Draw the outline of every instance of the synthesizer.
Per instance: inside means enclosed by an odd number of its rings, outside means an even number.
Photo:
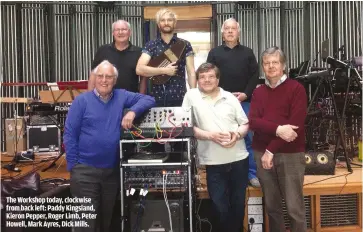
[[[135,188],[136,189],[142,188],[153,189],[163,189],[163,185],[167,189],[180,189],[185,190],[187,183],[187,178],[188,178],[186,166],[174,165],[176,166],[130,166],[124,167],[124,174],[125,172],[124,181],[124,185],[125,189]]]
[[[123,131],[123,139],[155,138],[170,138],[193,137],[193,130],[194,122],[191,108],[179,107],[154,107],[145,113],[140,117],[135,119],[133,128],[127,131]]]

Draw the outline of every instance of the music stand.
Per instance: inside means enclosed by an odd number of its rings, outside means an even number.
[[[43,101],[54,103],[71,103],[74,99],[77,96],[82,93],[87,91],[88,85],[87,87],[88,81],[68,81],[66,82],[57,82],[57,87],[58,85],[59,90],[53,90],[51,87],[49,91],[41,91],[42,93],[43,94],[39,93],[40,96],[42,101],[45,100]],[[49,166],[43,169],[42,172],[44,172],[53,167],[54,167],[56,162],[62,157],[65,152],[65,149],[63,145],[63,133],[61,133],[61,146],[59,149],[59,154],[53,161]],[[56,126],[63,132],[64,127],[65,126],[60,124],[62,123],[56,122]]]

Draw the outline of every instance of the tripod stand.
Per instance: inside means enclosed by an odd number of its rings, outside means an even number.
[[[350,68],[352,67],[347,67],[347,77],[348,79],[347,88],[345,92],[345,95],[343,108],[341,114],[341,124],[340,126],[344,132],[343,122],[345,121],[345,114],[347,106],[349,93],[352,80],[353,81],[355,81],[359,87],[361,85],[359,81],[357,76],[351,74],[354,69]],[[343,148],[345,144],[343,140],[337,139],[336,143],[336,147],[334,155],[334,157],[337,157],[338,150],[340,146],[340,142],[341,144],[342,142]],[[345,158],[347,158],[346,156]]]
[[[329,87],[328,90],[332,99],[332,102],[334,110],[334,116],[336,123],[338,127],[339,136],[338,141],[341,141],[342,143],[344,154],[348,171],[352,173],[353,171],[351,167],[350,162],[347,155],[347,150],[342,127],[341,119],[339,115],[339,110],[338,112],[336,101],[335,101],[333,89],[331,81],[327,76],[321,76],[319,80],[318,84],[311,100],[308,106],[307,112],[310,112],[313,105],[317,97],[320,88],[323,83],[327,83]],[[336,160],[336,156],[338,147],[335,147],[334,156],[334,160]]]

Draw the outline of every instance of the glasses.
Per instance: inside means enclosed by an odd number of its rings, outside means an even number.
[[[119,29],[114,29],[114,32],[126,32],[130,29],[126,28],[117,28]]]
[[[263,62],[263,65],[266,66],[272,65],[275,66],[279,65],[281,63],[278,61],[273,61],[271,62]]]
[[[201,76],[203,77],[199,77],[198,79],[203,81],[210,80],[215,80],[216,78],[216,76]]]
[[[97,79],[101,79],[105,78],[107,80],[111,80],[117,76],[113,75],[109,75],[101,74],[96,74]]]

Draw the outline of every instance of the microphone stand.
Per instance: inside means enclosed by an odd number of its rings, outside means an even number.
[[[321,76],[319,80],[318,84],[311,100],[308,106],[307,112],[309,113],[317,97],[317,93],[318,93],[321,86],[324,82],[328,84],[329,88],[328,87],[328,92],[330,93],[332,100],[334,111],[335,120],[338,126],[339,137],[337,140],[337,144],[339,142],[338,141],[342,141],[343,150],[347,167],[348,170],[351,174],[353,171],[350,164],[350,160],[348,158],[347,154],[348,154],[343,132],[342,125],[337,106],[335,99],[332,85],[331,80],[327,79],[329,77],[323,77]],[[336,160],[337,151],[338,147],[336,145],[334,153],[334,163]]]

